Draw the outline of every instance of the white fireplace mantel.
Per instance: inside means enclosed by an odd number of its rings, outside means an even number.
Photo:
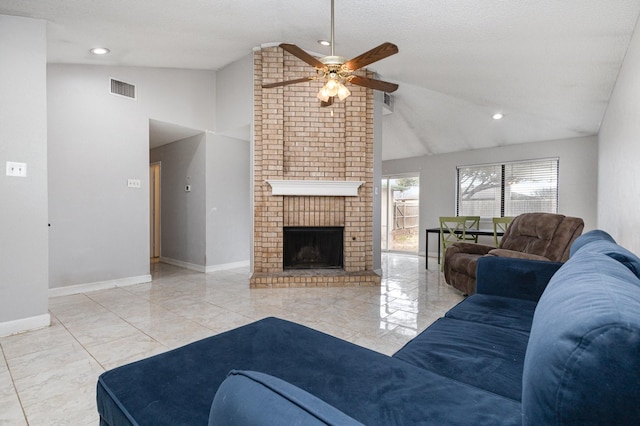
[[[314,196],[358,196],[358,189],[365,181],[344,181],[322,180],[267,180],[266,182],[270,184],[272,188],[272,195]]]

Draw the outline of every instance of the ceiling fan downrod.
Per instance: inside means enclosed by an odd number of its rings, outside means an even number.
[[[347,60],[347,58],[335,55],[335,9],[334,0],[331,0],[331,21],[330,36],[331,54],[319,59],[323,64],[329,66],[335,66],[333,71],[337,72]]]
[[[334,33],[335,29],[334,20],[334,0],[331,0],[331,26],[330,30],[331,48],[331,56],[335,56],[335,50]]]

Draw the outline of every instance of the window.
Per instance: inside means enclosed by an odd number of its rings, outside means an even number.
[[[558,158],[487,165],[457,166],[457,215],[489,217],[516,216],[522,213],[533,212],[541,212],[558,213],[558,168],[559,162]]]

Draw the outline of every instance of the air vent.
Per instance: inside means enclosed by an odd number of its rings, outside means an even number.
[[[388,93],[384,92],[383,95],[383,102],[384,106],[383,113],[385,115],[391,114],[393,112],[394,106],[394,96]]]
[[[135,85],[134,85],[111,78],[110,81],[110,93],[116,95],[126,97],[132,99],[136,99],[136,89]]]

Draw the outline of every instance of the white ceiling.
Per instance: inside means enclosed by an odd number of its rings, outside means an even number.
[[[596,134],[640,12],[640,0],[336,0],[336,54],[351,58],[387,40],[398,45],[400,53],[369,66],[386,80],[399,83],[393,114],[384,116],[383,159],[390,159]],[[0,14],[34,17],[48,20],[48,62],[205,69],[218,69],[250,53],[254,47],[273,42],[289,42],[312,51],[328,54],[330,50],[317,44],[316,40],[330,38],[330,0],[135,0],[0,0]],[[107,46],[112,52],[104,57],[95,57],[87,51],[94,46]],[[490,119],[495,110],[506,114],[501,122]]]

